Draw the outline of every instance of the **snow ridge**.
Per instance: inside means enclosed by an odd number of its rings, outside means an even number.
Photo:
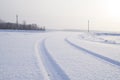
[[[90,34],[86,33],[85,33],[80,35],[79,34],[78,38],[81,39],[93,42],[97,42],[107,44],[111,44],[120,45],[120,42],[118,41],[107,39],[103,39],[105,38],[101,37],[98,35],[94,33],[95,34],[92,33]],[[107,35],[106,37],[108,37]],[[105,36],[105,35],[104,34],[104,36]]]
[[[46,39],[44,39],[41,44],[40,49],[42,52],[40,55],[42,56],[42,60],[45,68],[46,68],[48,75],[50,78],[50,80],[70,80],[68,76],[66,74],[54,60],[47,49],[45,45],[47,45],[45,43]]]
[[[88,53],[88,54],[92,55],[96,57],[104,60],[115,65],[120,66],[120,62],[112,59],[98,54],[93,52],[81,47],[78,45],[69,40],[70,39],[65,38],[65,40],[66,42],[74,47],[76,47],[78,49]]]

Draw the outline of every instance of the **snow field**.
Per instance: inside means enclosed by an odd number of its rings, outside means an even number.
[[[37,64],[35,55],[32,53],[36,53],[34,51],[34,42],[39,38],[37,34],[37,36],[33,34],[27,33],[10,32],[0,32],[0,37],[1,35],[0,40],[1,40],[0,43],[0,80],[43,80],[43,77],[41,72],[40,69],[39,69]]]
[[[119,65],[115,65],[114,62],[110,63],[108,59],[108,61],[103,58],[108,58],[114,61],[120,62],[120,58],[119,53],[120,53],[119,46],[119,36],[113,39],[110,37],[114,37],[109,35],[109,37],[104,35],[104,36],[101,35],[99,36],[95,33],[90,34],[81,32],[67,32],[63,31],[41,32],[29,32],[19,31],[21,32],[13,31],[0,31],[0,60],[0,80],[120,80],[120,67]],[[116,43],[114,44],[108,43],[112,41]],[[91,53],[95,53],[95,57],[93,54]],[[104,57],[101,58],[100,55]],[[78,46],[78,49],[77,47],[74,46]],[[104,41],[107,40],[107,42]]]
[[[46,46],[49,52],[53,57],[58,64],[69,77],[72,80],[119,80],[120,78],[119,74],[120,75],[119,71],[120,71],[119,69],[108,64],[103,62],[102,60],[99,60],[94,57],[92,57],[85,52],[81,50],[79,50],[74,47],[70,45],[66,42],[65,41],[66,36],[69,36],[69,34],[65,35],[66,34],[62,35],[58,37],[56,36],[57,37],[53,37],[50,39],[46,40]]]
[[[120,55],[119,57],[120,53],[120,48],[119,50],[120,45],[113,44],[109,44],[97,42],[92,41],[92,42],[88,40],[86,40],[80,39],[78,35],[76,36],[77,35],[69,37],[69,41],[70,40],[75,44],[79,46],[88,50],[89,51],[91,51],[100,55],[102,55],[109,58],[114,60],[120,63]]]

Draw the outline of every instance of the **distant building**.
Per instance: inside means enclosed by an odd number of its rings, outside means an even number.
[[[0,23],[4,23],[4,21],[0,19]]]

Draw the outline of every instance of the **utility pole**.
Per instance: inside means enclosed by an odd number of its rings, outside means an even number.
[[[16,15],[16,24],[18,28],[18,15]]]
[[[89,23],[90,21],[88,19],[88,33],[89,31]]]

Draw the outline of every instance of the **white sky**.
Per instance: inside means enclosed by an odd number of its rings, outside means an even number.
[[[87,29],[87,24],[88,18],[90,21],[90,29],[95,30],[103,30],[120,31],[120,0],[0,0],[0,19],[11,22],[15,22],[15,18],[17,13],[19,16],[19,21],[21,24],[24,20],[28,23],[35,23],[41,26],[45,26],[48,28],[68,29]]]

